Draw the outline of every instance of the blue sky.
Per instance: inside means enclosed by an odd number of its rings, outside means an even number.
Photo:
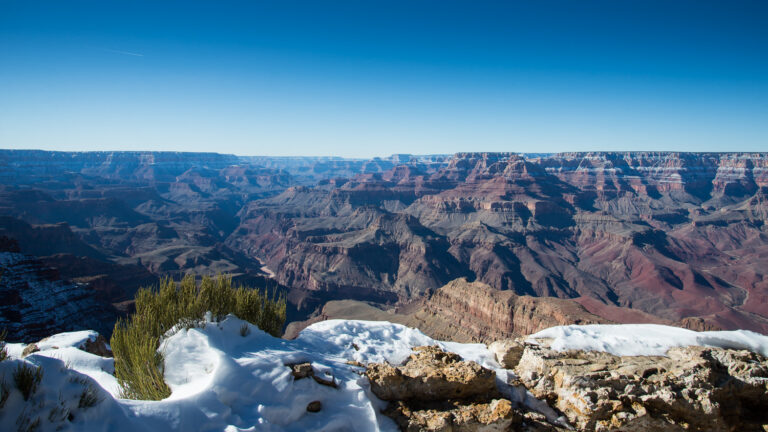
[[[330,155],[364,157],[397,153],[450,153],[458,151],[504,151],[539,152],[610,150],[768,151],[768,2],[695,0],[525,1],[247,1],[174,2],[168,1],[0,1],[0,148],[35,148],[61,150],[147,150],[214,151],[247,155]]]

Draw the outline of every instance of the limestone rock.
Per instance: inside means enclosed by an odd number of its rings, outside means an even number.
[[[670,348],[666,357],[640,356],[618,357],[607,353],[578,351],[556,352],[543,346],[526,346],[524,353],[515,370],[521,381],[537,398],[547,401],[550,405],[563,412],[578,430],[591,431],[619,430],[624,431],[735,431],[761,430],[768,422],[768,359],[752,352],[699,347]]]
[[[403,366],[393,367],[388,364],[369,364],[365,373],[371,383],[371,389],[381,400],[439,400],[458,399],[497,393],[494,371],[487,369],[474,362],[465,362],[457,354],[445,352],[434,346],[414,348],[414,352]]]
[[[319,412],[322,408],[322,403],[319,401],[311,401],[307,406],[306,410],[309,412]]]
[[[304,362],[306,363],[293,364],[289,365],[292,370],[292,375],[295,380],[306,378],[314,375],[314,372],[310,362]]]
[[[403,431],[504,431],[520,424],[522,417],[509,400],[502,398],[496,387],[494,371],[485,368],[474,362],[463,361],[457,354],[446,352],[435,346],[415,347],[414,352],[403,365],[395,367],[388,364],[368,364],[365,373],[371,383],[371,391],[381,399],[391,401],[384,414],[394,419]]]
[[[494,354],[497,361],[500,365],[506,369],[514,369],[519,362],[523,354],[525,346],[523,342],[519,340],[502,340],[500,341],[496,341],[489,345],[489,350]]]
[[[504,399],[494,399],[486,403],[476,403],[462,404],[456,402],[447,406],[436,405],[414,409],[401,401],[393,403],[384,413],[394,419],[403,431],[505,431],[510,429],[513,424],[519,423],[522,417],[513,407],[511,401]]]
[[[329,379],[324,378],[315,374],[314,370],[310,362],[304,362],[306,363],[290,364],[285,364],[292,369],[292,375],[296,381],[297,380],[310,377],[319,384],[335,388],[339,387],[338,386],[333,375],[329,374]]]
[[[26,345],[22,352],[22,357],[26,357],[31,354],[39,351],[38,345],[33,343],[31,344]]]
[[[107,343],[106,339],[102,335],[98,335],[94,340],[88,339],[78,348],[89,353],[103,357],[113,357],[113,354]]]

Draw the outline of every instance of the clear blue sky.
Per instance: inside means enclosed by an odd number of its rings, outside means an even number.
[[[448,153],[471,150],[538,152],[601,150],[768,151],[768,1],[649,0],[477,1],[222,1],[0,1],[0,148],[34,148],[64,150],[176,150],[225,152],[246,155],[332,155],[359,157],[397,153]]]

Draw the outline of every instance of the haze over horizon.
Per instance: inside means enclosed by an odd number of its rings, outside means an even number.
[[[768,137],[768,3],[756,1],[613,2],[592,0],[581,2],[459,2],[226,2],[2,2],[0,13],[0,148],[29,148],[66,151],[127,150],[208,151],[244,155],[373,157],[398,153],[441,154],[469,151],[549,152],[607,150],[660,151],[766,151]]]

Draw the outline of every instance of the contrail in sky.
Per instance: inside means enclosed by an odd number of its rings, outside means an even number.
[[[110,49],[103,49],[104,51],[121,54],[126,55],[139,57],[143,57],[144,55],[140,53],[136,53],[127,51],[116,50]]]

